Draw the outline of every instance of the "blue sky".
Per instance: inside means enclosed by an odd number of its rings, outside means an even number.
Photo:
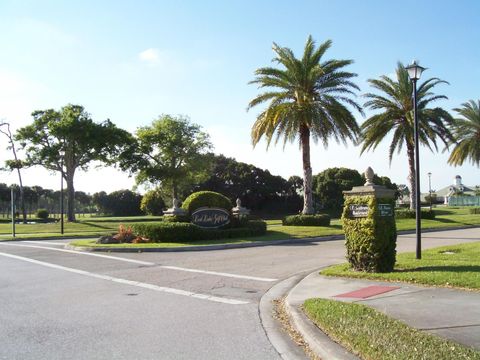
[[[480,67],[480,27],[477,16],[480,11],[480,2],[475,1],[310,1],[92,1],[0,1],[0,117],[17,128],[30,122],[32,110],[60,107],[68,103],[83,104],[97,122],[109,118],[119,126],[133,131],[163,113],[187,115],[210,133],[217,152],[251,163],[286,177],[301,173],[301,156],[297,145],[271,147],[267,152],[263,142],[253,150],[250,141],[250,128],[260,108],[246,112],[247,103],[259,91],[249,83],[256,68],[269,65],[272,58],[272,41],[300,53],[309,33],[319,43],[331,38],[333,45],[325,57],[355,60],[350,70],[358,74],[357,82],[363,93],[369,91],[366,79],[393,74],[398,60],[406,63],[416,58],[428,69],[423,77],[438,77],[450,82],[449,86],[439,86],[436,91],[450,98],[437,104],[449,110],[470,99],[479,99]],[[332,142],[327,149],[320,145],[312,147],[312,162],[314,174],[333,166],[345,166],[362,171],[370,164],[378,174],[390,176],[396,183],[407,183],[407,162],[404,154],[397,155],[390,166],[386,155],[388,142],[361,157],[358,149],[351,144],[346,148]],[[470,165],[454,168],[446,165],[447,154],[433,153],[421,148],[422,192],[428,189],[427,172],[432,172],[432,187],[438,189],[448,185],[456,174],[460,174],[467,185],[480,184],[479,169]],[[77,175],[76,189],[91,192],[131,187],[133,180],[111,169],[95,170]],[[58,180],[39,168],[26,171],[26,184],[58,189]],[[16,181],[14,177],[2,172],[0,182]],[[4,149],[5,139],[0,138],[0,148]],[[10,155],[3,151],[0,160]],[[365,120],[357,113],[359,124]]]

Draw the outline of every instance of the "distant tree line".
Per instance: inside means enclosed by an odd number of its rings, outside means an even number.
[[[23,186],[25,213],[29,216],[33,216],[38,209],[45,209],[53,216],[58,216],[61,211],[61,193],[57,190],[45,189],[40,186]],[[82,191],[75,191],[75,201],[73,208],[77,214],[83,214],[95,212],[95,207],[92,201],[92,196]],[[2,217],[9,217],[11,212],[11,187],[4,183],[0,183],[0,213]],[[16,213],[20,213],[20,187],[13,184]]]

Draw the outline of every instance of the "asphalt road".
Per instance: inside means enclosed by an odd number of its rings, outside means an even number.
[[[268,341],[259,319],[258,304],[263,294],[277,282],[298,273],[307,273],[324,266],[345,261],[343,240],[212,251],[164,253],[124,253],[94,254],[62,250],[64,240],[43,241],[0,242],[0,359],[236,359],[279,359],[279,355]],[[428,233],[423,234],[424,248],[464,242],[480,241],[480,229],[474,229]],[[415,235],[403,235],[398,238],[397,251],[415,251]]]

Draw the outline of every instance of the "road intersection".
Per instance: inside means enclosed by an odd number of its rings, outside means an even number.
[[[343,240],[313,242],[227,250],[165,253],[86,253],[62,248],[68,241],[47,241],[0,242],[0,359],[113,359],[280,359],[279,355],[266,336],[258,312],[259,300],[273,285],[296,274],[306,274],[321,267],[345,261]],[[477,229],[424,233],[424,247],[431,247],[480,240]],[[398,238],[398,251],[414,251],[415,235],[403,235]]]

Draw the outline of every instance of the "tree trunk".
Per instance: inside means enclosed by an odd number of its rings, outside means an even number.
[[[415,166],[414,149],[413,145],[411,145],[407,143],[407,154],[409,167],[409,171],[410,193],[410,210],[415,210],[416,208],[415,184]]]
[[[177,199],[178,201],[178,187],[176,182],[175,179],[172,183],[172,191],[173,199]]]
[[[76,221],[75,216],[74,205],[75,193],[73,179],[74,181],[74,173],[72,172],[68,172],[66,173],[67,193],[67,220],[72,222]]]
[[[27,222],[27,216],[25,204],[24,191],[22,179],[20,170],[18,167],[17,170],[19,179],[20,199],[20,203],[22,212],[23,222],[25,225]],[[17,161],[16,154],[14,150],[15,158],[16,162]]]
[[[304,193],[304,206],[302,212],[304,214],[314,214],[312,195],[312,170],[310,160],[310,132],[309,128],[303,125],[300,129],[300,138],[302,154],[303,166]]]

